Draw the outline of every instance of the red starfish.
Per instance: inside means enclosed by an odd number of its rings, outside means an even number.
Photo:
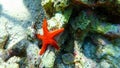
[[[58,29],[59,30],[55,30],[51,32],[49,32],[49,30],[47,28],[47,20],[45,18],[43,21],[43,27],[42,25],[43,31],[43,35],[37,34],[36,35],[37,38],[42,40],[42,47],[40,52],[39,53],[41,56],[45,51],[46,49],[49,44],[54,47],[58,50],[59,49],[59,45],[58,47],[56,40],[55,42],[54,37],[58,35],[59,34],[64,31],[64,28]]]

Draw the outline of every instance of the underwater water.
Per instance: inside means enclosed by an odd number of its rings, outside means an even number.
[[[120,68],[120,0],[67,0],[0,0],[0,68]]]

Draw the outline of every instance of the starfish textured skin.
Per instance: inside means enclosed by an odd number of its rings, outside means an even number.
[[[42,29],[43,27],[43,35],[37,34],[36,35],[37,38],[42,40],[42,47],[39,53],[39,55],[42,55],[45,51],[48,45],[50,45],[54,47],[58,50],[60,49],[58,45],[57,44],[57,43],[54,39],[54,37],[58,35],[59,34],[64,31],[64,28],[59,29],[49,32],[48,28],[47,30],[47,24],[48,26],[47,21],[45,18],[43,21]]]

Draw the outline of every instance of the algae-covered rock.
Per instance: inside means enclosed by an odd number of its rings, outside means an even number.
[[[82,47],[83,47],[83,52],[85,56],[92,59],[96,59],[96,55],[95,52],[96,54],[96,49],[97,49],[95,45],[93,43],[92,44],[88,38],[86,41],[85,39],[85,41]]]
[[[68,23],[69,18],[72,12],[72,11],[73,10],[69,9],[67,10],[63,13],[56,13],[54,17],[53,17],[49,20],[48,21],[48,29],[59,28],[63,27],[66,23]]]
[[[68,9],[70,8],[66,9],[65,11],[61,12],[56,12],[54,16],[46,22],[48,22],[48,29],[52,29],[50,30],[55,29],[59,29],[63,27],[66,23],[68,23],[70,16],[72,12],[72,9]]]
[[[107,62],[111,64],[111,67],[115,68],[119,68],[120,64],[119,65],[120,61],[119,63],[120,59],[118,58],[116,58],[112,56],[107,56],[104,58],[108,61]],[[116,64],[117,64],[117,65],[116,66]]]
[[[70,1],[68,0],[54,0],[54,6],[56,11],[64,10],[68,5],[69,7]]]
[[[75,58],[74,56],[75,67],[80,67],[87,68],[85,67],[89,68],[93,68],[97,66],[97,62],[93,60],[94,58],[92,57],[87,56],[89,54],[85,55],[85,53],[86,53],[88,52],[86,51],[92,49],[92,47],[86,48],[87,50],[86,49],[85,52],[81,52],[85,50],[83,50],[82,51],[82,47],[81,43],[80,43],[77,41],[75,41],[74,44],[74,52]],[[90,46],[88,44],[85,46]],[[93,55],[92,52],[91,54]],[[92,58],[93,58],[92,60],[91,58]]]
[[[68,5],[69,7],[70,1],[68,0],[42,0],[41,4],[44,8],[47,14],[51,16],[55,14],[56,11],[60,11],[64,10]]]
[[[113,45],[110,41],[106,40],[105,38],[100,36],[97,36],[93,39],[96,39],[93,41],[96,41],[98,46],[97,48],[97,52],[96,55],[100,58],[105,56],[106,55],[114,56],[115,57],[119,57],[120,55],[118,52],[120,52],[119,46],[117,46]]]
[[[92,68],[97,67],[97,62],[87,57],[86,57],[81,51],[77,57],[81,60],[77,61],[75,61],[75,67],[80,67],[87,68],[85,67],[89,68]]]
[[[41,4],[44,8],[47,14],[50,16],[54,15],[55,10],[53,6],[53,1],[55,0],[42,0]]]
[[[95,23],[93,23],[92,28],[92,30],[97,32],[100,33],[113,37],[117,37],[115,36],[119,37],[120,35],[120,25],[119,24],[117,25],[113,24],[115,25],[109,24],[111,23],[106,23],[99,20],[95,20]]]
[[[98,63],[98,68],[119,68],[120,65],[119,62],[120,59],[118,58],[117,58],[110,56],[106,56],[102,59],[101,60],[99,64]]]
[[[120,54],[118,52],[120,51],[119,46],[115,45],[114,45],[109,41],[103,37],[99,36],[96,36],[94,39],[95,43],[96,41],[97,47],[96,56],[100,59],[101,59],[100,63],[100,67],[104,67],[102,68],[107,67],[112,67],[115,68],[113,67],[118,68],[119,67],[119,61],[120,59],[119,58]],[[105,66],[104,66],[105,63],[107,65]],[[116,65],[117,63],[118,65]],[[113,57],[114,57],[114,58],[113,59]],[[104,63],[104,64],[103,64],[103,63]]]
[[[82,30],[86,29],[89,24],[90,22],[91,24],[92,19],[91,21],[92,17],[93,16],[89,16],[86,11],[83,11],[80,13],[79,14],[71,23],[71,26],[76,30],[80,28]]]
[[[99,62],[97,66],[99,67],[97,68],[101,67],[99,68],[103,67],[101,68],[109,68],[110,67],[115,68],[119,68],[120,64],[119,66],[119,62],[120,58],[119,60],[120,54],[119,55],[120,48],[119,50],[119,45],[116,45],[112,43],[104,37],[100,36],[96,36],[96,37],[93,36],[92,38],[94,38],[93,40],[97,46],[96,49],[96,55],[98,59],[99,61],[100,59],[100,64]]]

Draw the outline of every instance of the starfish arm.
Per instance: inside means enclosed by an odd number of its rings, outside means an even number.
[[[42,55],[45,51],[47,47],[47,46],[44,42],[42,45],[41,51],[40,49],[39,55]]]
[[[35,34],[35,36],[39,39],[43,39],[43,36],[39,34]]]
[[[59,50],[59,46],[58,46],[56,41],[54,40],[50,40],[50,45],[54,47],[58,50]]]
[[[49,33],[52,35],[50,35],[51,37],[52,38],[56,36],[65,30],[63,29],[65,28],[60,28],[62,29],[55,30]]]
[[[47,22],[46,17],[43,21],[43,26],[42,26],[44,34],[45,35],[48,33],[47,24],[48,26]]]

